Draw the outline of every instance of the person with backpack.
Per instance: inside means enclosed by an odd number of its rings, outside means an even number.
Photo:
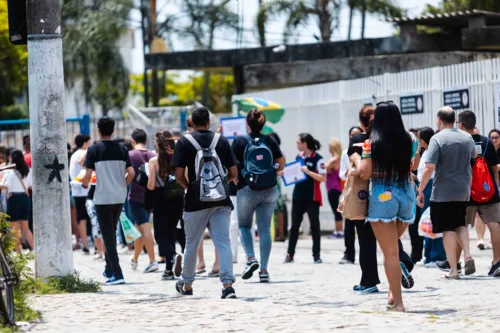
[[[466,225],[466,212],[471,194],[472,169],[470,162],[477,154],[474,141],[471,135],[454,127],[456,118],[454,110],[450,107],[445,106],[438,111],[437,122],[439,133],[435,134],[430,140],[425,161],[425,166],[418,191],[418,206],[423,207],[425,198],[424,191],[435,170],[430,204],[430,211],[433,228],[432,233],[443,233],[443,243],[448,260],[445,263],[447,267],[442,267],[438,261],[438,268],[449,270],[449,272],[445,277],[449,279],[459,279],[459,258],[457,250],[457,238],[464,252],[465,262],[465,275],[475,273],[475,263],[470,252],[468,231]]]
[[[181,295],[193,295],[192,285],[195,278],[197,251],[207,225],[220,259],[220,274],[219,278],[223,286],[222,299],[236,298],[236,293],[232,286],[235,281],[233,271],[232,254],[229,235],[230,215],[233,207],[227,191],[228,182],[238,183],[238,173],[234,156],[228,140],[219,134],[209,130],[210,122],[209,111],[203,107],[198,107],[192,113],[191,120],[194,126],[194,131],[181,138],[176,145],[171,167],[175,169],[176,178],[180,185],[186,189],[184,215],[186,239],[186,246],[184,254],[184,265],[182,273],[182,280],[176,284],[176,290]],[[185,173],[186,167],[188,172],[187,179]]]
[[[242,279],[247,280],[251,278],[254,272],[260,267],[259,278],[262,283],[271,281],[267,268],[272,245],[271,232],[271,221],[278,198],[277,179],[277,172],[284,169],[285,160],[278,144],[272,137],[263,134],[262,130],[266,122],[266,118],[263,112],[257,108],[248,112],[246,119],[249,134],[245,136],[239,136],[232,142],[232,148],[238,163],[239,179],[237,189],[237,197],[238,217],[241,240],[247,256],[247,262],[242,275]],[[256,221],[258,229],[261,260],[260,266],[255,256],[252,232],[252,228],[254,213],[256,217]]]
[[[476,117],[474,112],[468,110],[459,113],[459,128],[465,131],[471,135],[476,147],[477,154],[477,158],[471,160],[472,170],[471,197],[466,213],[466,224],[474,225],[477,213],[481,219],[488,227],[490,231],[493,250],[493,258],[492,265],[488,274],[489,276],[500,277],[500,198],[498,188],[499,178],[497,166],[499,162],[493,143],[486,137],[478,134],[474,134],[474,130],[476,123]],[[457,246],[457,254],[461,248],[459,243]]]
[[[301,161],[303,165],[302,170],[307,176],[305,181],[295,184],[292,201],[292,224],[289,237],[288,252],[285,258],[285,263],[293,263],[294,257],[300,226],[303,220],[303,216],[306,212],[309,218],[311,229],[313,242],[313,246],[312,250],[314,263],[320,264],[322,261],[320,257],[320,248],[321,234],[319,216],[319,210],[322,203],[322,198],[320,184],[326,182],[327,174],[324,158],[316,152],[321,148],[321,144],[310,133],[302,133],[298,135],[297,144],[297,149],[301,152],[296,158],[297,161]]]
[[[182,217],[184,202],[184,190],[177,182],[171,166],[172,157],[175,146],[175,141],[169,131],[161,131],[155,134],[156,151],[158,156],[152,158],[149,162],[149,168],[148,189],[154,192],[153,221],[155,234],[154,234],[159,250],[159,255],[165,258],[166,262],[166,268],[162,276],[162,280],[172,280],[181,275],[182,267],[182,256],[176,253],[176,245],[177,227]]]
[[[148,162],[157,154],[146,149],[147,135],[145,131],[141,129],[135,129],[132,133],[132,144],[134,149],[129,152],[130,160],[135,170],[136,177],[130,185],[130,190],[128,196],[129,206],[129,210],[131,217],[141,234],[141,237],[134,242],[134,254],[130,260],[131,270],[137,270],[138,266],[138,258],[145,246],[149,259],[149,263],[144,269],[143,273],[149,273],[159,270],[159,266],[155,259],[154,246],[154,240],[150,224],[151,198],[152,193],[147,190],[147,176],[144,176],[145,172],[149,170]]]

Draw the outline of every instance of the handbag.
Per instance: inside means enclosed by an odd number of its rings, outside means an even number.
[[[167,179],[165,181],[160,178],[158,174],[157,175],[157,181],[159,185],[159,187],[163,187],[164,195],[165,198],[168,199],[183,197],[185,193],[185,191],[183,187],[178,183],[174,175],[168,175]]]
[[[364,180],[356,173],[356,169],[353,167],[351,167],[348,181],[345,187],[344,194],[344,205],[342,213],[345,219],[352,220],[363,220],[367,217],[368,209],[368,192],[369,182],[368,180]]]

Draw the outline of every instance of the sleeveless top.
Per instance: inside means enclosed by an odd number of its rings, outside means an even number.
[[[332,170],[332,172],[328,173],[327,176],[326,185],[327,191],[334,190],[341,191],[340,179],[339,174],[339,170]]]

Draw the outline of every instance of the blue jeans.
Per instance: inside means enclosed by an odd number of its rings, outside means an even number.
[[[424,264],[432,262],[441,261],[446,260],[446,255],[444,247],[442,238],[432,239],[425,237],[424,240]],[[433,180],[430,179],[426,187],[423,192],[424,192],[424,206],[421,211],[424,212],[429,207],[430,203],[430,199],[432,191]]]
[[[266,271],[272,246],[271,233],[271,222],[273,213],[276,207],[278,196],[278,191],[277,187],[261,191],[253,191],[247,186],[237,191],[237,211],[242,244],[248,258],[255,257],[252,233],[252,227],[254,212],[256,215],[256,219],[259,236],[259,240],[261,260],[261,269]]]

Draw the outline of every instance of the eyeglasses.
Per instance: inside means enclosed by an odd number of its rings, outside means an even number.
[[[378,106],[382,104],[393,104],[395,103],[391,100],[387,100],[389,101],[382,101],[377,103],[376,106]]]
[[[500,136],[490,136],[491,141],[492,140],[496,140],[500,139]]]

